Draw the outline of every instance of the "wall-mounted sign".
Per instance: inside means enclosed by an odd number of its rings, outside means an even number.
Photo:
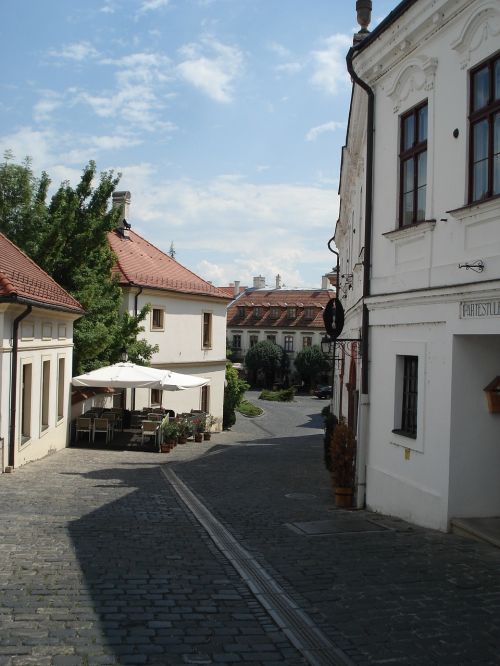
[[[500,317],[500,299],[492,299],[494,300],[460,302],[460,317],[465,319],[474,318]]]
[[[327,304],[323,313],[323,318],[326,330],[329,336],[333,339],[337,339],[343,330],[344,322],[344,310],[339,298],[332,298]]]

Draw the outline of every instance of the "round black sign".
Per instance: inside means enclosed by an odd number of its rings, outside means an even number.
[[[326,330],[329,336],[333,339],[337,339],[340,335],[343,329],[344,323],[344,310],[339,298],[332,298],[327,304],[323,313],[323,318]]]

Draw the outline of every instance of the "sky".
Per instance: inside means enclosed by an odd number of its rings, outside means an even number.
[[[47,170],[55,189],[65,179],[76,185],[87,162],[95,160],[99,172],[111,170],[122,175],[118,189],[131,191],[130,223],[135,231],[167,253],[173,242],[178,262],[219,287],[237,281],[251,286],[253,277],[261,274],[272,287],[278,273],[286,287],[319,288],[322,276],[333,267],[333,255],[326,249],[338,216],[338,187],[341,147],[345,139],[351,89],[344,59],[357,27],[354,0],[3,0],[0,5],[0,50],[3,66],[0,75],[0,151],[11,150],[17,163],[29,155],[35,175]],[[397,0],[374,0],[372,28],[395,6]]]

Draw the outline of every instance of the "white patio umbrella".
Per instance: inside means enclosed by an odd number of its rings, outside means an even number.
[[[182,390],[207,384],[209,380],[199,377],[175,373],[165,369],[160,369],[137,365],[130,362],[121,362],[110,366],[106,366],[82,375],[72,378],[73,386],[91,387],[134,388],[154,388],[162,390]]]

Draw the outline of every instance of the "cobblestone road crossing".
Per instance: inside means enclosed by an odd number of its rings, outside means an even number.
[[[162,463],[189,487],[208,510],[337,651],[330,663],[377,664],[500,664],[500,551],[476,542],[415,527],[374,514],[333,510],[327,475],[323,468],[319,411],[323,404],[311,398],[302,398],[292,405],[266,405],[266,415],[255,421],[239,419],[233,432],[217,435],[210,443],[185,445],[169,455],[69,449],[0,477],[0,665],[90,666],[94,664],[286,664],[295,665],[313,663],[294,644],[230,562],[231,553],[223,554],[161,471]]]

